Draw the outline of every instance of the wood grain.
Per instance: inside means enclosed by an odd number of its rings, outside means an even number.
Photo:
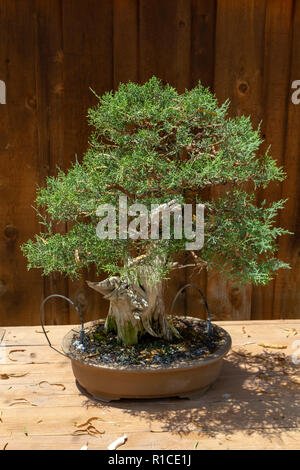
[[[22,349],[17,345],[27,338],[26,352],[14,357],[17,361],[4,360],[1,365],[0,374],[9,374],[9,379],[0,379],[0,406],[1,410],[0,433],[0,448],[7,444],[7,449],[79,449],[88,442],[89,449],[105,449],[115,439],[126,433],[128,440],[122,449],[193,449],[197,441],[199,449],[299,449],[299,385],[293,384],[282,368],[275,367],[276,350],[268,359],[260,343],[279,343],[288,346],[284,353],[288,361],[292,350],[292,340],[300,336],[300,321],[254,321],[218,322],[232,335],[233,351],[227,356],[219,379],[204,396],[187,400],[173,398],[153,400],[125,400],[114,403],[102,403],[91,399],[77,388],[69,360],[65,360],[46,345],[41,345],[40,335],[36,331],[39,327],[15,327],[7,328],[1,348],[1,359],[3,350]],[[97,436],[84,435],[76,436],[73,432],[90,418],[99,418],[92,423],[104,434]],[[70,326],[50,326],[51,339],[55,345],[60,343],[62,335],[66,334]],[[30,355],[37,354],[43,363],[30,363]],[[235,355],[241,348],[251,354],[251,358]],[[298,332],[291,339],[289,331]]]
[[[91,130],[86,119],[88,108],[96,104],[97,100],[90,88],[100,96],[113,88],[113,3],[109,0],[88,0],[84,2],[79,2],[75,0],[64,0],[62,14],[64,62],[64,98],[63,109],[65,126],[64,127],[64,152],[65,158],[64,165],[65,169],[69,168],[77,155],[79,162],[88,147],[88,137]],[[76,281],[69,281],[69,293],[72,300],[79,304],[86,321],[105,316],[107,309],[107,304],[98,294],[93,292],[85,283],[85,279],[96,280],[95,273],[93,269],[89,273],[85,272],[82,280]],[[73,310],[70,322],[77,322],[78,318]]]
[[[262,116],[263,102],[262,98],[263,90],[262,85],[263,67],[264,32],[266,1],[243,1],[231,0],[226,2],[218,2],[215,50],[215,93],[222,104],[228,97],[231,101],[230,112],[231,116],[250,115],[253,125],[257,128]],[[224,281],[221,275],[215,272],[210,272],[208,276],[207,287],[208,298],[213,312],[218,319],[250,319],[251,313],[251,303],[252,287],[248,286],[241,288],[228,281]],[[224,194],[226,188],[212,188],[211,196],[216,199]]]
[[[261,152],[265,152],[271,145],[270,153],[280,167],[284,164],[284,155],[285,139],[287,128],[287,104],[290,94],[290,75],[292,40],[293,26],[293,1],[276,0],[267,3],[265,29],[264,63],[263,86],[264,86],[262,135],[265,141],[261,148]],[[252,292],[251,318],[269,319],[273,317],[275,281],[271,281],[267,286],[254,286]],[[258,191],[257,198],[258,205],[265,199],[268,204],[281,198],[282,185],[278,183],[272,183],[266,189]],[[275,222],[279,224],[280,216]]]
[[[43,164],[40,168],[40,174],[43,185],[47,176],[57,175],[57,167],[64,168],[64,137],[63,101],[64,91],[63,68],[64,61],[63,52],[63,42],[61,26],[61,3],[57,0],[38,0],[36,4],[36,41],[37,107],[38,127],[37,131],[38,139],[38,153]],[[46,320],[48,324],[65,324],[71,322],[68,302],[58,301],[53,299],[46,304],[45,308]],[[44,295],[60,294],[68,297],[68,282],[66,278],[58,273],[54,273],[44,279]],[[57,224],[56,230],[63,234],[66,232],[66,224]]]
[[[129,81],[139,81],[138,53],[139,49],[139,39],[138,35],[139,31],[139,4],[138,0],[114,0],[113,19],[113,44],[114,88],[118,87],[119,83],[126,83]]]
[[[154,75],[173,86],[181,93],[190,86],[190,50],[191,20],[190,1],[180,0],[176,2],[169,0],[162,2],[158,0],[140,0],[139,51],[139,76],[142,84]],[[170,274],[170,278],[166,284],[165,295],[165,301],[167,311],[169,314],[172,301],[178,291],[186,282],[186,274],[184,269]],[[179,298],[172,313],[182,313],[186,312],[186,292],[183,292]],[[185,255],[175,258],[179,262],[184,263]]]
[[[217,1],[206,2],[206,1],[193,0],[191,4],[192,11],[191,16],[191,82],[190,87],[196,86],[200,80],[205,87],[209,87],[212,92],[214,89],[214,69],[215,63],[214,56],[216,19]],[[205,318],[206,316],[203,299],[196,290],[192,288],[188,288],[186,292],[186,311],[188,315]],[[207,273],[204,268],[199,274],[194,268],[186,268],[186,281],[197,286],[203,291],[204,295],[207,295]],[[210,198],[210,189],[203,191],[203,199],[206,200]],[[193,259],[190,255],[186,262],[193,263]]]
[[[0,75],[7,85],[6,105],[0,105],[0,295],[0,325],[9,324],[14,325],[22,323],[31,324],[36,321],[39,304],[43,297],[43,281],[38,270],[27,272],[26,261],[21,252],[20,245],[40,229],[32,206],[35,196],[36,184],[41,182],[41,169],[45,164],[44,157],[38,153],[38,126],[36,76],[36,42],[34,10],[34,1],[22,2],[13,2],[6,0],[0,2]]]
[[[190,47],[191,25],[191,17],[190,0],[165,0],[162,2],[159,0],[140,0],[139,49],[140,81],[143,83],[154,75],[175,87],[179,92],[183,92],[190,84]]]
[[[279,243],[279,257],[291,265],[291,271],[282,270],[276,278],[274,295],[273,314],[273,318],[285,318],[298,317],[300,310],[299,284],[300,280],[300,218],[299,214],[300,206],[300,190],[299,186],[300,164],[300,138],[299,134],[300,122],[300,107],[291,102],[291,90],[288,102],[288,111],[285,146],[284,153],[284,167],[288,176],[282,185],[282,199],[288,198],[285,209],[280,213],[280,225],[294,233],[293,236],[283,236]],[[292,55],[290,83],[296,78],[300,76],[300,58],[299,54],[300,32],[300,3],[295,1],[295,8],[293,18],[293,32]]]

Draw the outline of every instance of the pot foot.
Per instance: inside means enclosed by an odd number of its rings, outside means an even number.
[[[191,400],[195,400],[201,397],[208,391],[211,386],[212,385],[208,385],[208,386],[196,391],[187,393],[185,394],[178,395],[179,398],[189,399]]]
[[[121,400],[121,397],[116,397],[101,395],[96,395],[91,393],[90,395],[96,400],[101,402],[108,403],[113,401],[117,401]]]

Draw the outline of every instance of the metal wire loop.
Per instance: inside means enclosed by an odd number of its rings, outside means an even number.
[[[206,298],[204,294],[199,287],[193,284],[186,284],[178,290],[172,302],[170,311],[172,314],[174,306],[179,296],[187,287],[191,287],[197,290],[201,295],[203,299],[207,313],[206,324],[207,322],[207,332],[210,336],[213,332],[213,330],[210,317],[210,312]]]
[[[60,354],[66,357],[68,357],[66,354],[52,346],[44,326],[44,307],[47,301],[51,298],[52,298],[56,297],[61,298],[69,302],[74,308],[78,314],[80,318],[81,323],[80,338],[80,343],[83,344],[84,340],[84,323],[82,315],[78,306],[70,299],[62,295],[58,294],[54,294],[47,296],[42,302],[40,306],[40,321],[43,332],[46,337],[48,343],[50,347]]]

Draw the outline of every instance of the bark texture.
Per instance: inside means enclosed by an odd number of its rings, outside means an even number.
[[[168,341],[172,339],[173,334],[178,335],[178,332],[169,323],[166,316],[162,293],[162,283],[151,284],[147,285],[145,281],[142,285],[132,284],[115,276],[106,279],[100,282],[95,282],[87,281],[89,286],[99,292],[110,301],[110,306],[108,315],[105,324],[106,331],[115,331],[119,339],[123,344],[128,345],[137,344],[140,337],[147,332],[154,337],[163,338]]]

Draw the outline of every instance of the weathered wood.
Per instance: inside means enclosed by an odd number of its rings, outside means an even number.
[[[231,0],[227,2],[218,2],[216,30],[215,57],[215,91],[220,103],[224,102],[228,97],[231,101],[230,113],[235,116],[250,115],[254,126],[258,125],[262,116],[262,99],[263,57],[262,52],[264,45],[264,30],[266,1],[245,1]],[[251,315],[251,300],[252,286],[242,288],[235,286],[231,281],[224,281],[218,273],[212,272],[208,274],[207,290],[208,298],[213,312],[218,319],[249,319]],[[213,188],[211,192],[212,197],[217,198],[223,194],[227,187]]]
[[[116,89],[121,82],[125,83],[129,81],[139,81],[138,58],[138,49],[139,45],[138,32],[138,24],[139,20],[138,13],[138,0],[114,0],[113,17],[113,36],[114,46],[113,55],[114,77],[114,88]]]
[[[172,0],[165,0],[162,2],[158,0],[140,0],[140,7],[139,42],[140,40],[139,55],[140,79],[143,83],[154,75],[176,87],[179,92],[183,92],[190,85],[190,29],[191,21],[190,0],[179,0],[175,2]]]
[[[264,84],[262,136],[266,139],[260,151],[265,152],[271,144],[270,153],[280,167],[284,164],[284,154],[285,138],[287,127],[287,103],[290,93],[290,66],[293,26],[292,22],[293,16],[293,1],[276,0],[267,3],[265,29],[264,68],[263,80]],[[275,281],[271,281],[267,286],[254,286],[252,292],[251,318],[268,319],[273,318],[273,312]],[[264,199],[269,203],[281,199],[282,184],[278,183],[272,183],[265,189],[258,192],[256,201],[260,204]],[[279,216],[275,222],[279,224]]]
[[[175,450],[179,449],[186,450],[194,450],[194,447],[197,443],[197,450],[245,450],[245,440],[247,440],[247,449],[252,450],[262,449],[265,450],[271,450],[278,449],[293,450],[297,449],[298,431],[288,431],[284,429],[280,432],[274,433],[269,432],[265,434],[253,431],[250,436],[247,431],[241,432],[237,432],[234,437],[229,436],[222,440],[221,432],[213,438],[202,432],[191,432],[187,438],[184,433],[176,435],[169,435],[166,440],[164,432],[143,432],[131,433],[125,445],[118,450],[137,450],[141,449],[148,450]],[[116,439],[119,438],[123,431],[116,432],[106,434],[100,438],[93,436],[59,436],[59,439],[49,439],[49,436],[29,436],[25,439],[21,437],[14,438],[12,439],[10,435],[6,437],[2,436],[0,442],[0,448],[3,448],[7,443],[6,450],[78,450],[87,444],[89,450],[103,450]]]
[[[288,177],[282,184],[282,198],[288,198],[285,209],[280,213],[280,225],[294,233],[293,236],[284,236],[279,242],[279,255],[284,261],[289,262],[292,268],[290,272],[285,271],[281,271],[277,277],[275,284],[273,314],[274,318],[298,317],[300,309],[299,287],[300,277],[300,255],[300,188],[299,184],[300,170],[300,139],[299,135],[300,121],[300,107],[292,103],[290,94],[288,102],[288,114],[286,132],[286,139],[284,157],[284,167]],[[293,37],[292,52],[291,75],[291,81],[300,76],[300,58],[299,54],[300,34],[300,3],[295,1],[295,8],[293,16]]]
[[[237,430],[262,430],[266,432],[275,431],[277,426],[284,429],[284,419],[289,430],[293,429],[292,423],[299,424],[299,410],[296,416],[292,415],[300,403],[298,399],[293,405],[289,404],[289,398],[281,399],[282,410],[279,410],[275,405],[273,411],[270,407],[276,403],[276,399],[269,397],[266,403],[259,400],[223,400],[205,404],[192,402],[184,408],[177,403],[162,403],[152,406],[147,403],[136,408],[127,403],[127,408],[123,407],[117,409],[112,406],[93,406],[88,407],[67,405],[67,399],[64,406],[55,407],[53,401],[49,406],[13,405],[13,399],[7,406],[3,407],[2,419],[3,423],[0,429],[0,436],[7,435],[12,432],[14,436],[20,438],[24,431],[24,425],[30,435],[50,435],[57,439],[62,435],[71,435],[77,428],[75,423],[83,423],[92,417],[100,417],[93,423],[98,429],[110,433],[116,431],[129,433],[147,431],[179,434],[185,431],[187,436],[194,431],[208,431],[207,434],[215,434],[219,432],[218,423],[222,415],[222,424],[229,434],[234,434],[233,427],[237,425],[237,412],[230,413],[229,409],[235,405],[240,411],[240,422]],[[256,422],[259,416],[268,408],[269,412],[265,420],[260,423]],[[58,428],[58,419],[55,409],[59,412],[60,425]],[[280,420],[280,416],[283,411],[287,414]],[[225,431],[220,431],[223,440]],[[248,417],[246,408],[248,405],[249,411]],[[20,416],[22,412],[22,421],[20,424]],[[211,419],[210,425],[207,418]],[[276,427],[277,418],[279,421]]]
[[[31,206],[35,197],[36,184],[41,182],[40,170],[46,163],[38,153],[37,130],[38,126],[36,84],[36,33],[33,0],[26,2],[14,2],[3,0],[0,4],[0,77],[6,82],[6,104],[0,104],[0,264],[0,325],[15,324],[36,322],[36,313],[43,295],[43,281],[39,272],[35,270],[28,273],[26,269],[26,261],[18,247],[40,229],[34,210]]]
[[[299,449],[299,384],[293,383],[281,367],[274,366],[278,352],[283,352],[288,361],[292,350],[292,342],[300,336],[300,321],[270,321],[218,322],[231,334],[233,341],[233,350],[226,358],[220,378],[205,395],[188,401],[178,399],[136,400],[105,404],[92,400],[80,392],[75,383],[69,360],[58,362],[47,345],[36,345],[39,327],[17,327],[8,328],[5,336],[22,342],[25,336],[30,340],[27,347],[29,355],[40,351],[39,355],[47,360],[42,364],[28,364],[21,360],[1,365],[0,374],[17,374],[0,380],[0,406],[1,410],[0,433],[0,443],[1,449],[7,443],[7,449],[79,449],[88,442],[89,449],[105,449],[115,439],[126,432],[128,439],[122,449],[193,449],[196,441],[199,449],[240,449]],[[103,434],[96,436],[84,435],[74,436],[80,425],[95,417],[100,418],[91,422]],[[50,326],[53,344],[58,344],[62,336],[71,326]],[[287,345],[286,350],[275,350],[269,357],[260,342]],[[234,353],[242,348],[251,355],[251,359]],[[0,351],[19,348],[3,342]],[[23,372],[23,377],[16,377]]]
[[[109,0],[88,0],[82,3],[75,0],[64,0],[62,15],[63,19],[62,26],[64,46],[64,104],[63,109],[65,126],[64,127],[64,144],[65,160],[64,165],[65,169],[69,168],[77,155],[80,161],[88,146],[88,137],[91,130],[86,119],[88,108],[96,104],[97,100],[90,88],[100,95],[113,88],[113,2]],[[86,286],[85,279],[77,281],[69,281],[69,293],[72,300],[79,304],[86,320],[90,320],[105,316],[108,305],[105,301],[100,302],[98,296]],[[95,274],[92,269],[89,273],[85,272],[83,277],[94,280]],[[72,309],[71,322],[78,322],[76,314]]]
[[[190,86],[190,50],[191,18],[190,1],[182,0],[175,2],[171,0],[166,0],[162,2],[158,0],[140,0],[139,46],[139,79],[143,83],[154,75],[175,87],[178,91],[182,92]],[[186,275],[185,270],[180,270],[175,273],[171,273],[168,283],[165,283],[165,289],[164,298],[167,312],[168,314],[173,299],[178,291],[186,282]],[[183,292],[176,305],[173,313],[182,313],[186,311],[186,293]],[[184,265],[185,254],[175,261],[177,261]]]
[[[216,17],[217,4],[216,0],[212,0],[208,2],[205,0],[191,0],[191,57],[190,61],[191,65],[191,87],[196,86],[200,80],[203,85],[213,90],[214,82],[214,56],[215,52],[214,47],[215,39]]]
[[[203,85],[210,88],[212,92],[214,88],[214,65],[215,60],[214,51],[217,1],[212,1],[208,2],[199,0],[192,0],[191,5],[191,78],[190,88],[196,86],[200,80]],[[188,288],[185,295],[186,314],[193,316],[205,318],[206,314],[203,299],[195,289]],[[206,296],[207,293],[207,273],[204,268],[199,274],[195,269],[190,267],[185,269],[186,281],[199,287]],[[209,199],[210,195],[210,190],[206,190],[202,192],[204,200]],[[189,254],[189,260],[193,260],[192,256]]]
[[[108,332],[115,332],[121,342],[125,345],[131,345],[139,343],[139,337],[147,333],[155,337],[171,340],[173,335],[171,327],[167,320],[165,306],[163,300],[162,283],[150,284],[148,278],[151,272],[149,268],[140,271],[140,279],[141,285],[130,283],[116,276],[112,276],[100,282],[88,282],[89,287],[97,291],[110,301],[110,306],[108,315],[106,319],[104,328]]]
[[[64,131],[63,108],[63,95],[64,91],[63,74],[63,42],[61,26],[61,6],[59,0],[37,0],[35,14],[36,22],[36,71],[37,109],[38,127],[37,131],[38,141],[38,152],[40,160],[43,164],[40,168],[40,175],[43,185],[48,175],[57,175],[57,167],[64,168],[64,148],[63,135]],[[63,324],[70,323],[69,304],[56,299],[47,303],[45,307],[46,318],[48,324]],[[44,295],[57,294],[68,296],[68,282],[66,278],[56,272],[44,279]],[[56,229],[62,233],[66,233],[66,224],[59,224]]]

